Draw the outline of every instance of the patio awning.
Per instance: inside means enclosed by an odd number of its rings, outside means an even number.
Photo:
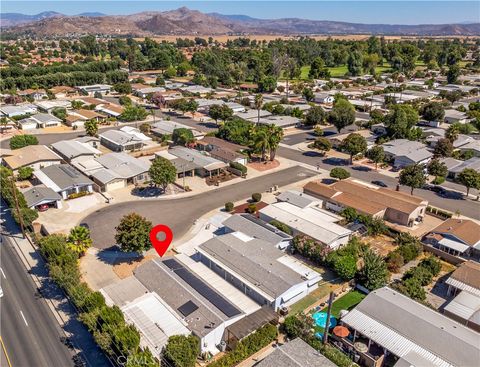
[[[455,241],[445,238],[444,238],[438,242],[438,244],[456,251],[458,251],[461,253],[465,252],[469,247],[469,246],[464,244],[460,242]]]

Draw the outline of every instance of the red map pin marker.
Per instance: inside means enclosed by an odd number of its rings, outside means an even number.
[[[150,240],[153,246],[161,258],[165,254],[173,239],[173,232],[168,226],[163,224],[159,224],[152,228],[150,232]],[[165,240],[159,240],[156,236],[162,231],[165,235]]]

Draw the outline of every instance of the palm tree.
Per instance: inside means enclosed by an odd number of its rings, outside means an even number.
[[[449,126],[445,133],[445,138],[447,138],[451,143],[455,142],[456,139],[457,141],[459,134],[459,129],[458,125],[454,124],[453,124]]]
[[[269,124],[267,131],[269,142],[270,149],[269,156],[271,162],[275,159],[276,152],[280,142],[281,142],[284,133],[282,128],[277,126],[273,124],[271,124],[270,126]]]
[[[263,95],[261,94],[256,94],[255,97],[255,108],[256,108],[258,113],[257,124],[259,124],[260,120],[260,111],[263,104]]]
[[[80,256],[84,255],[88,248],[92,246],[92,241],[90,237],[90,231],[86,228],[81,226],[77,226],[72,228],[69,235],[67,244],[69,248],[75,252]]]
[[[256,130],[254,137],[253,135],[253,146],[255,151],[257,151],[261,152],[262,157],[262,161],[266,161],[266,152],[271,149],[270,142],[270,138],[266,129]]]

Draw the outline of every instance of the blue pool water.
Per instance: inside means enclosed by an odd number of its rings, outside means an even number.
[[[325,328],[326,324],[327,317],[327,313],[325,312],[317,312],[312,315],[312,317],[314,320],[316,325]],[[331,316],[330,315],[330,319],[329,328],[333,328],[337,325],[337,321],[335,317]]]

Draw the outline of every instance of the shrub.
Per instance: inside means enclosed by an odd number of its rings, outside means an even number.
[[[259,329],[254,333],[248,336],[237,344],[234,350],[208,365],[210,367],[231,367],[235,366],[240,362],[262,349],[276,339],[278,333],[276,327],[271,324],[267,324]]]
[[[298,235],[293,238],[292,243],[292,249],[300,254],[316,263],[320,264],[324,262],[331,249],[327,246],[310,238],[306,236],[302,236]]]
[[[79,191],[81,192],[69,194],[67,198],[68,199],[73,199],[85,196],[91,194],[91,192],[85,191]]]
[[[336,273],[342,278],[346,280],[350,280],[356,275],[357,271],[357,264],[356,266],[357,261],[356,257],[350,254],[342,256],[337,253],[339,252],[334,252],[329,256],[328,261],[331,266]]]
[[[193,335],[186,336],[184,335],[174,335],[168,338],[168,342],[164,349],[164,356],[167,361],[174,367],[194,367],[196,362],[197,357],[200,352],[200,342],[199,338]]]
[[[240,171],[241,173],[245,175],[247,172],[247,167],[240,163],[236,162],[230,162],[230,167]]]
[[[225,210],[226,212],[230,212],[233,211],[234,205],[235,204],[231,202],[227,202],[226,204],[225,202]]]
[[[429,256],[429,257],[424,259],[420,262],[419,266],[426,268],[431,272],[433,276],[437,276],[440,272],[441,268],[441,264],[439,259],[433,256]]]
[[[399,251],[391,251],[387,256],[386,260],[387,262],[387,266],[388,270],[392,272],[397,273],[400,269],[405,263],[403,256],[401,255]]]
[[[260,202],[262,197],[261,193],[253,193],[252,196],[251,195],[253,201],[256,202]]]
[[[330,177],[335,178],[341,180],[345,179],[350,177],[350,173],[346,170],[340,167],[334,167],[330,172]]]
[[[19,135],[13,136],[10,140],[10,149],[15,150],[15,149],[19,149],[30,145],[36,145],[38,144],[38,140],[36,136],[30,135],[24,134],[26,135]]]
[[[292,235],[292,230],[285,224],[276,220],[272,220],[269,224],[270,224],[275,227],[281,231],[290,235]]]
[[[432,182],[433,184],[438,185],[439,185],[445,182],[445,177],[439,176],[437,176]]]
[[[255,214],[257,211],[257,206],[255,204],[251,203],[251,205],[250,203],[246,209],[246,213],[247,212],[251,214]]]
[[[426,297],[425,291],[421,285],[418,279],[414,278],[410,278],[405,281],[398,287],[400,291],[414,300],[423,301],[427,298]]]
[[[425,286],[429,284],[432,280],[433,276],[431,272],[427,268],[419,266],[410,269],[404,274],[403,279],[405,281],[409,279],[413,278],[417,279],[419,283],[423,286]]]
[[[17,174],[18,179],[22,180],[26,180],[31,178],[34,171],[33,168],[29,167],[22,167],[18,169],[18,176]]]

